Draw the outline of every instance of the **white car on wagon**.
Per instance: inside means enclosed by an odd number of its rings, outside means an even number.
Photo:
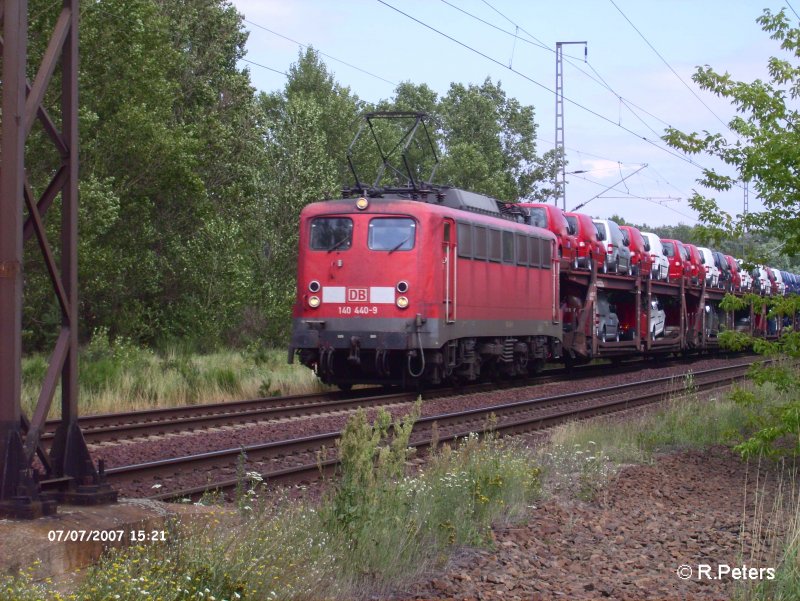
[[[701,258],[706,270],[706,285],[715,288],[719,286],[720,269],[715,264],[713,253],[709,248],[703,247],[697,247],[697,250],[700,252]]]
[[[741,281],[741,290],[746,291],[750,291],[753,286],[753,278],[751,274],[743,267],[744,263],[743,259],[735,259],[735,260],[739,266],[739,270]]]
[[[653,260],[651,278],[659,280],[668,280],[669,261],[663,249],[663,245],[659,236],[654,233],[646,232],[640,232],[649,245],[649,252]]]

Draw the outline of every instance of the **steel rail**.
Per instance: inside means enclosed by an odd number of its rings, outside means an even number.
[[[416,421],[412,447],[430,446],[432,435],[420,436],[424,431],[433,431],[433,423],[437,425],[437,439],[443,442],[455,440],[474,432],[483,432],[489,429],[503,435],[531,431],[567,421],[636,407],[663,399],[667,395],[684,391],[680,384],[681,376],[670,376],[651,380],[510,403],[491,407],[425,417]],[[319,469],[330,470],[338,463],[338,459],[317,459],[316,453],[323,448],[332,449],[341,435],[341,430],[312,436],[224,450],[113,468],[105,472],[111,484],[156,477],[167,478],[186,470],[197,471],[212,468],[231,468],[243,460],[249,471],[254,471],[251,465],[280,459],[283,463],[274,469],[263,471],[264,480],[296,481],[310,478]],[[748,363],[694,372],[693,377],[693,388],[698,391],[717,388],[742,378],[749,367]],[[238,479],[229,479],[197,488],[161,492],[151,498],[164,499],[195,495],[204,490],[231,488]],[[285,465],[287,458],[297,459],[295,467]],[[301,457],[304,453],[316,454],[311,461]],[[490,416],[495,416],[497,420],[490,423]]]
[[[178,432],[185,432],[229,425],[312,415],[333,411],[346,411],[364,407],[410,402],[416,398],[417,392],[403,391],[374,395],[376,388],[372,387],[349,392],[326,392],[244,400],[126,412],[89,415],[78,419],[87,444]],[[640,367],[640,361],[614,365],[587,365],[568,371],[564,369],[552,369],[537,375],[500,383],[506,387],[518,387],[543,384],[565,379],[585,379],[602,373],[631,371]],[[497,388],[498,383],[477,383],[461,389],[449,388],[431,389],[425,393],[426,398],[493,390]],[[47,422],[47,428],[42,437],[43,444],[49,445],[58,421]]]

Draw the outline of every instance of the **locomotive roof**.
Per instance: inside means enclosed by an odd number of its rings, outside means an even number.
[[[512,204],[506,205],[490,197],[455,188],[449,188],[444,195],[431,193],[427,198],[412,198],[406,194],[388,194],[375,198],[369,198],[370,207],[393,211],[398,210],[411,215],[429,213],[447,214],[454,218],[497,227],[529,231],[534,229],[542,238],[556,238],[548,230],[527,224],[520,218],[515,218]],[[302,213],[309,215],[362,213],[355,206],[355,197],[313,203],[304,208]],[[511,213],[501,211],[500,206]],[[367,209],[365,213],[370,214],[371,210]]]

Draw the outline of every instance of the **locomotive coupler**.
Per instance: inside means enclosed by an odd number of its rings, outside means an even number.
[[[360,357],[360,338],[357,336],[352,336],[350,339],[350,353],[348,357],[348,361],[350,364],[358,366],[361,362]]]

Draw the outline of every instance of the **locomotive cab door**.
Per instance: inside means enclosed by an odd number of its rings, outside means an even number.
[[[443,301],[445,309],[445,323],[450,324],[455,323],[457,315],[457,254],[456,231],[455,222],[451,219],[446,219],[443,223],[443,236],[442,241],[443,253],[442,266],[444,282],[444,297]]]

